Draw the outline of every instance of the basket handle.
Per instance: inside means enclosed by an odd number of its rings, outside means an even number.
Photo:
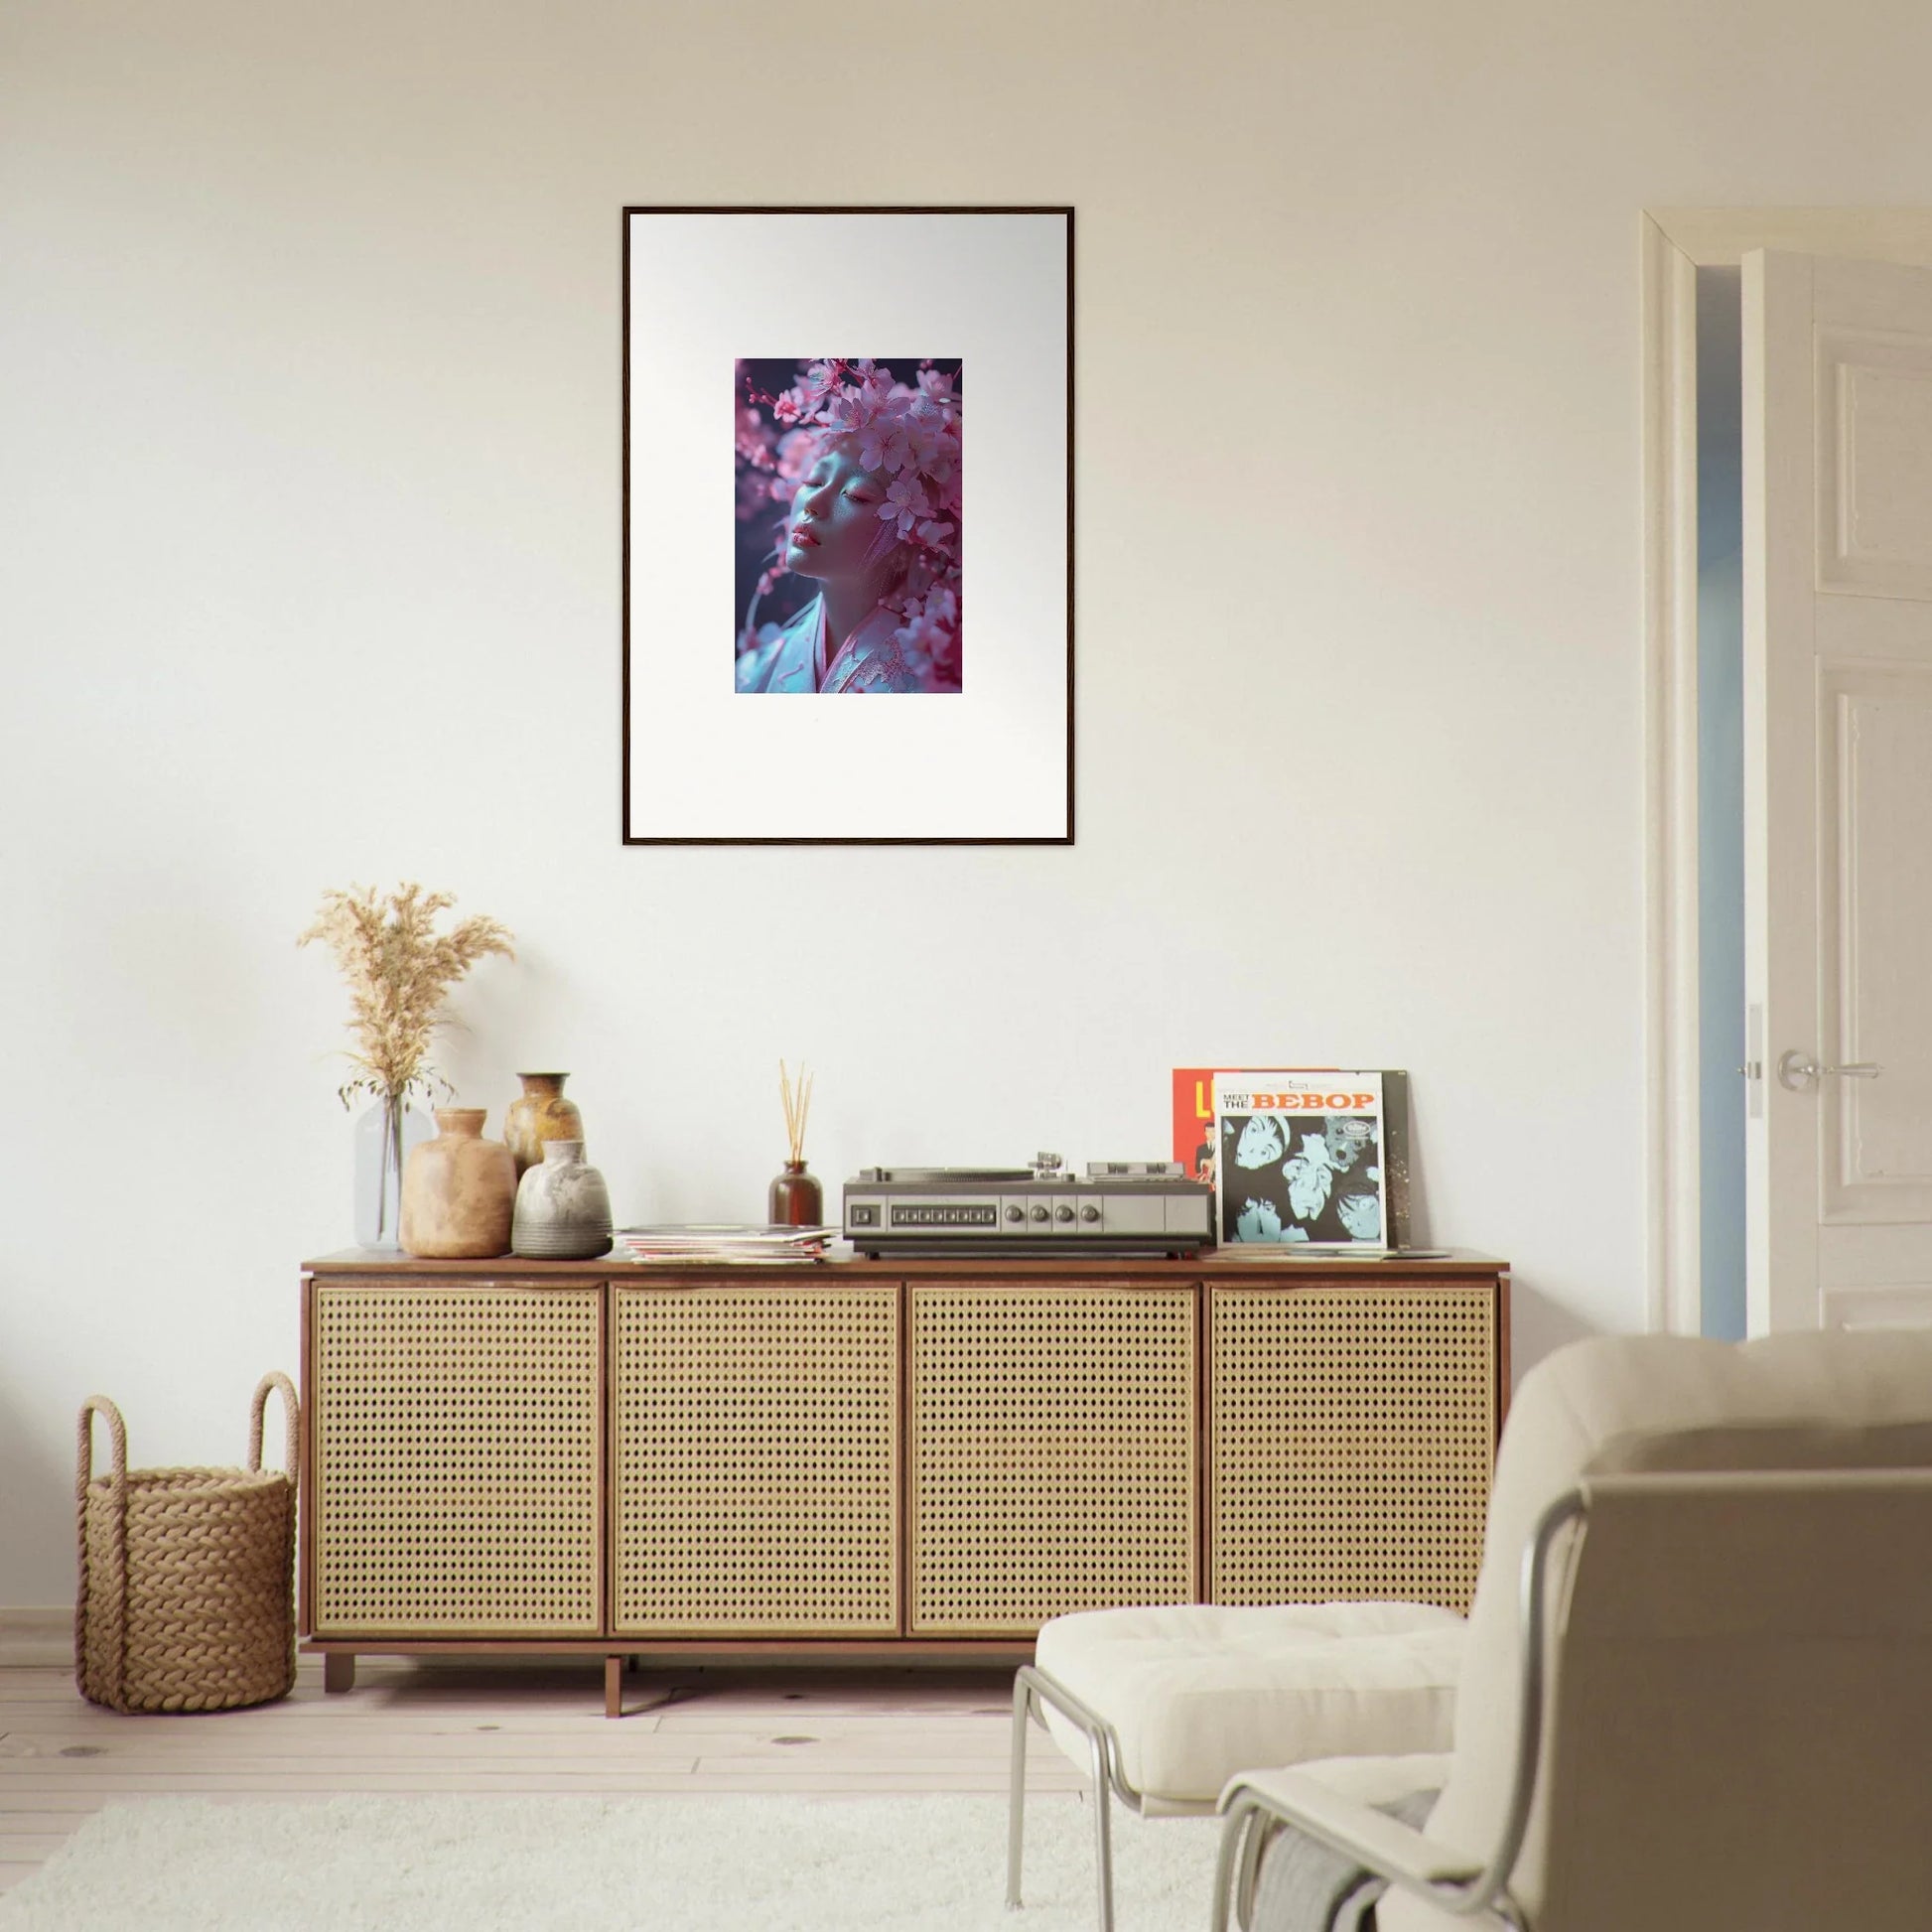
[[[116,1405],[104,1395],[92,1395],[82,1403],[78,1421],[76,1499],[84,1508],[86,1493],[93,1474],[92,1463],[93,1440],[92,1419],[97,1413],[105,1418],[109,1427],[111,1448],[111,1486],[117,1494],[125,1488],[127,1468],[126,1432],[123,1418]]]
[[[279,1371],[271,1371],[259,1382],[252,1399],[247,1468],[251,1473],[261,1470],[266,1401],[271,1390],[278,1390],[282,1396],[286,1427],[285,1448],[285,1466],[292,1479],[297,1474],[299,1455],[299,1404],[296,1390],[288,1377]]]
[[[74,1611],[74,1652],[76,1681],[87,1697],[120,1709],[125,1695],[127,1661],[126,1575],[127,1458],[125,1423],[116,1405],[102,1394],[84,1400],[78,1418],[76,1508],[79,1557]],[[111,1471],[107,1488],[112,1528],[103,1557],[105,1575],[93,1578],[87,1531],[88,1493],[92,1479],[93,1418],[97,1413],[107,1419],[111,1444]],[[112,1648],[106,1638],[99,1639],[102,1654],[96,1660],[106,1675],[99,1697],[89,1685],[90,1637],[90,1599],[99,1594]]]

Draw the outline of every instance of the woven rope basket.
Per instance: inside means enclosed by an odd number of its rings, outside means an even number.
[[[87,1700],[124,1712],[208,1712],[261,1703],[287,1694],[296,1675],[293,1590],[298,1434],[297,1393],[286,1375],[266,1375],[253,1394],[247,1467],[127,1468],[125,1424],[116,1406],[104,1396],[89,1397],[79,1412],[77,1464],[78,1580],[75,1619],[76,1684]],[[261,1468],[265,1403],[272,1388],[281,1391],[286,1419],[286,1471]],[[108,1474],[94,1476],[92,1417],[104,1416],[111,1435],[112,1466]]]

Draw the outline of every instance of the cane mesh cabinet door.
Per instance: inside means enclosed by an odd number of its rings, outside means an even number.
[[[613,1629],[623,1636],[892,1636],[898,1631],[898,1284],[895,1282],[829,1287],[782,1283],[613,1288],[612,1396],[614,1490]]]
[[[911,1632],[915,1635],[1030,1635],[1049,1616],[1082,1608],[1192,1601],[1196,1590],[1195,1300],[1191,1287],[921,1282],[910,1285]]]
[[[1255,1290],[1218,1286],[1210,1289],[1209,1510],[1212,1601],[1231,1604],[1396,1599],[1433,1602],[1467,1612],[1479,1569],[1495,1439],[1496,1290],[1492,1284]]]
[[[315,1636],[594,1636],[600,1631],[600,1484],[601,1289],[435,1282],[318,1283],[315,1288],[312,1382]]]

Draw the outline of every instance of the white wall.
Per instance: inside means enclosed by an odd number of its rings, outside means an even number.
[[[810,1155],[832,1182],[863,1161],[1162,1154],[1169,1067],[1228,1055],[1411,1067],[1428,1234],[1516,1264],[1519,1363],[1578,1331],[1643,1320],[1636,231],[1644,205],[1912,200],[1932,158],[1921,10],[1842,8],[1814,44],[1809,6],[1434,4],[725,7],[11,0],[0,14],[0,488],[6,1082],[0,1104],[0,1603],[55,1603],[70,1592],[71,1418],[94,1387],[123,1403],[138,1462],[235,1458],[255,1376],[296,1359],[296,1263],[347,1240],[347,1127],[333,1098],[343,1002],[327,959],[291,944],[326,885],[419,877],[516,929],[521,960],[478,970],[442,1061],[466,1097],[499,1116],[519,1065],[565,1065],[625,1218],[751,1215],[782,1150],[773,1068],[780,1053],[818,1069]],[[1068,201],[1079,207],[1079,844],[1070,850],[623,850],[619,843],[618,269],[622,203]]]

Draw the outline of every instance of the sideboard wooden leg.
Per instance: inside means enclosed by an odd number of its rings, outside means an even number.
[[[621,1716],[621,1684],[624,1659],[620,1655],[608,1655],[605,1660],[605,1693],[606,1715],[608,1719],[616,1719]]]
[[[347,1693],[353,1689],[357,1659],[353,1652],[329,1651],[324,1656],[324,1692],[331,1694]]]

